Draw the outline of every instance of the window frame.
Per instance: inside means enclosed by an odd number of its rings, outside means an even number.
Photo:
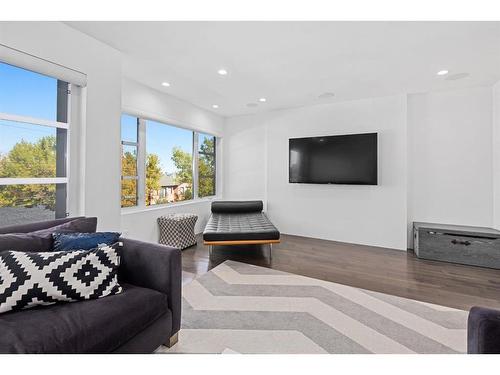
[[[201,201],[214,199],[217,195],[217,179],[218,171],[217,159],[215,159],[214,189],[215,193],[209,196],[201,197],[198,196],[198,170],[199,160],[198,143],[200,134],[214,137],[214,157],[217,153],[217,148],[219,144],[220,136],[203,131],[199,131],[191,127],[185,126],[175,121],[153,117],[131,110],[123,109],[121,114],[131,116],[137,118],[139,123],[138,128],[138,136],[137,140],[138,146],[137,156],[138,189],[138,204],[134,206],[129,206],[121,207],[122,212],[131,212],[147,210],[152,210],[170,207],[177,205],[193,204]],[[192,168],[193,178],[193,195],[192,199],[173,202],[161,203],[153,205],[146,205],[146,169],[147,147],[146,141],[147,129],[147,121],[152,121],[167,126],[189,131],[192,133],[192,158],[193,164]]]
[[[197,184],[199,184],[200,177],[207,178],[211,177],[213,182],[214,190],[214,194],[202,197],[203,198],[208,198],[216,196],[217,192],[217,137],[211,134],[198,132],[197,135],[197,141],[198,143],[196,149],[198,164],[197,166],[199,167],[199,159],[200,155],[206,155],[213,156],[214,162],[214,172],[213,176],[199,176],[199,168],[197,168]],[[209,152],[202,152],[199,148],[199,139],[200,135],[208,136],[213,137],[214,140],[213,153]],[[197,188],[197,197],[199,193],[198,185]]]
[[[55,194],[55,208],[54,219],[63,218],[69,216],[69,199],[68,195],[70,179],[70,159],[71,115],[72,101],[71,96],[72,84],[61,80],[56,77],[49,76],[57,81],[56,106],[56,120],[51,120],[16,114],[0,112],[0,120],[21,123],[27,125],[51,127],[56,129],[56,177],[9,177],[0,177],[0,186],[17,185],[55,185],[56,189]],[[11,65],[24,70],[33,71],[24,67],[13,65],[8,62],[0,60],[0,63]],[[47,74],[35,72],[36,73],[47,76]],[[57,177],[59,175],[62,175],[66,177]]]
[[[136,119],[136,142],[130,141],[124,141],[122,131],[122,121],[120,124],[120,131],[121,135],[120,137],[121,141],[120,154],[120,183],[123,183],[124,180],[136,180],[136,195],[135,199],[136,203],[135,205],[127,206],[122,206],[122,199],[125,198],[121,195],[122,189],[122,185],[120,187],[120,204],[122,209],[129,207],[135,207],[139,206],[139,183],[140,177],[139,164],[139,135],[140,119],[136,116],[125,114]],[[136,147],[136,163],[135,168],[136,174],[135,176],[123,174],[123,167],[122,158],[124,154],[124,146],[131,146]],[[123,120],[120,118],[121,121]]]

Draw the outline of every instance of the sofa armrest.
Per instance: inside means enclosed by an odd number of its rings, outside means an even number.
[[[467,330],[468,340],[468,354],[500,354],[500,311],[492,309],[479,307],[472,307],[469,313]]]
[[[169,307],[172,312],[172,335],[180,330],[181,307],[182,265],[181,256],[181,250],[162,245],[124,238],[120,238],[123,243],[123,248],[119,273],[120,278],[126,282],[134,285],[159,291],[167,295],[168,299]]]

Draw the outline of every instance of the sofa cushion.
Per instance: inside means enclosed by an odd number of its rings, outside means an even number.
[[[52,233],[57,232],[71,233],[74,232],[95,232],[97,223],[97,219],[95,218],[79,218],[53,227],[42,229],[28,233],[16,233],[0,234],[0,251],[8,250],[17,251],[32,251],[39,252],[52,250],[53,242]]]
[[[118,282],[118,268],[120,263],[121,243],[90,250],[83,250],[52,252],[20,252],[8,251],[0,252],[0,313],[28,308],[38,305],[47,305],[62,301],[68,302],[100,298],[119,293],[123,290]]]
[[[92,249],[102,245],[112,245],[118,241],[121,233],[115,232],[97,232],[95,233],[53,233],[52,235],[54,242],[53,251],[86,250]]]
[[[168,321],[171,322],[171,313],[168,309],[167,296],[156,291],[127,284],[123,284],[123,293],[101,299],[70,303],[64,303],[21,311],[11,312],[0,315],[0,353],[101,353],[110,352],[118,348],[165,314],[170,317]]]
[[[0,252],[9,250],[14,251],[40,252],[47,251],[51,251],[53,242],[51,236],[41,235],[34,233],[14,233],[10,234],[0,234]]]

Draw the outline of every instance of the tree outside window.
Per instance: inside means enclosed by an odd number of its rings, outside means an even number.
[[[147,206],[190,200],[195,198],[193,172],[196,162],[198,173],[198,197],[215,196],[216,188],[216,158],[215,151],[216,140],[214,136],[198,133],[153,121],[134,118],[130,122],[132,126],[127,130],[122,127],[122,144],[135,147],[122,152],[122,207],[134,206],[138,204],[138,192],[142,185],[144,190],[143,204]],[[145,177],[139,175],[136,168],[137,163],[143,163],[137,155],[138,147],[145,147],[143,159],[145,167],[144,173]],[[141,126],[141,120],[144,127],[145,136],[143,142],[135,136],[138,132],[133,125]],[[193,150],[193,144],[198,145],[197,150]],[[195,160],[192,155],[198,156]]]

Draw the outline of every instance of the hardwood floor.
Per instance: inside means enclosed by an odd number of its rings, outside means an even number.
[[[269,246],[215,246],[210,260],[208,254],[208,247],[204,245],[200,234],[197,245],[183,251],[184,283],[228,259],[271,268],[292,273],[385,293],[466,310],[475,305],[487,306],[500,309],[500,270],[496,270],[448,263],[422,260],[415,257],[414,253],[395,250],[286,235],[282,235],[282,243],[273,245],[273,258],[269,260]]]

